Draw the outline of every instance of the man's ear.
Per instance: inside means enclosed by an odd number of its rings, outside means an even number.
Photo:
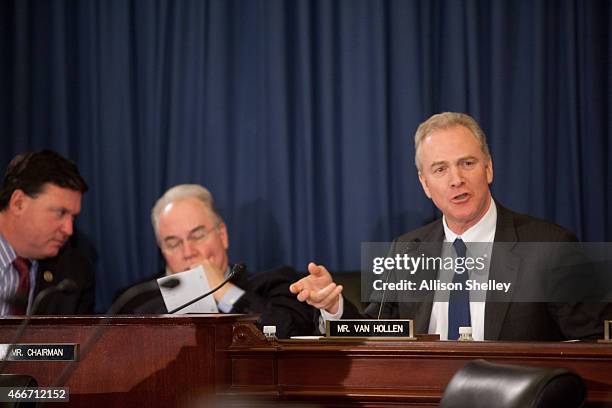
[[[426,195],[430,200],[431,198],[431,196],[429,188],[427,184],[427,181],[420,171],[418,173],[419,180],[424,191]]]
[[[226,226],[224,222],[221,222],[219,226],[218,226],[220,237],[222,241],[225,250],[229,249],[229,239]]]
[[[29,202],[30,197],[26,195],[24,191],[20,189],[16,189],[12,194],[9,203],[9,210],[17,214],[22,212],[27,206]]]
[[[489,158],[488,163],[485,164],[488,184],[491,184],[493,181],[493,165],[492,160],[493,159]]]

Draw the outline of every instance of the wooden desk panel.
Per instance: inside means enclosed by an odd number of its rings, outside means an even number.
[[[342,405],[360,402],[364,406],[437,406],[443,392],[454,373],[469,361],[480,358],[499,363],[544,366],[567,367],[581,375],[587,385],[589,406],[612,406],[612,346],[593,343],[519,343],[497,342],[394,342],[308,341],[278,341],[273,357],[276,369],[276,383],[267,386],[276,386],[276,396],[282,400],[298,400],[320,403],[326,406]],[[230,352],[235,371],[240,371],[263,354],[270,354],[269,350],[245,347],[241,350],[236,348]],[[229,388],[244,394],[249,392],[248,379],[242,376],[239,383],[235,383]],[[253,384],[250,388],[256,393],[264,388],[262,383]]]
[[[329,406],[360,406],[364,407],[407,406],[417,407],[436,406],[450,378],[468,361],[479,358],[502,363],[573,368],[587,383],[589,407],[612,406],[612,345],[591,343],[534,343],[410,341],[305,341],[301,340],[269,341],[251,324],[257,317],[234,315],[184,315],[180,316],[124,316],[107,319],[99,317],[34,317],[21,343],[84,343],[98,327],[103,326],[102,334],[88,355],[81,359],[67,384],[70,388],[71,406],[144,406],[148,407],[203,406],[253,406],[254,401],[260,401],[259,406],[266,406],[275,401],[285,405],[300,401]],[[8,362],[5,372],[29,374],[35,377],[41,386],[51,386],[68,362],[49,361],[45,362]],[[0,343],[9,343],[21,319],[0,319]]]
[[[216,314],[212,315],[151,316],[125,316],[106,319],[99,317],[34,317],[19,343],[76,343],[82,346],[99,327],[103,327],[97,342],[86,355],[81,357],[66,385],[70,388],[71,406],[106,406],[113,401],[122,405],[169,406],[198,401],[204,396],[215,393],[218,387],[223,390],[231,380],[231,365],[224,351],[232,343],[233,325],[236,321],[253,322],[255,317]],[[53,386],[68,362],[54,361],[36,362],[16,361],[7,363],[5,372],[33,375],[41,386]],[[7,343],[11,341],[21,318],[0,319],[0,343]]]

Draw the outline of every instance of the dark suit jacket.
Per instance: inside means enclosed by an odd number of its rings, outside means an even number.
[[[501,295],[488,292],[485,310],[484,335],[485,340],[511,340],[550,341],[598,336],[603,331],[603,321],[607,306],[599,304],[516,302],[506,299]],[[576,241],[574,234],[555,224],[510,211],[497,203],[497,220],[495,242],[515,243],[520,242],[553,242]],[[509,245],[495,248],[492,255],[489,272],[489,278],[504,282],[517,282],[523,273],[537,269],[544,256],[532,247]],[[388,318],[406,318],[415,320],[415,329],[417,333],[427,333],[433,304],[433,292],[422,302],[384,303],[382,315]],[[444,238],[443,221],[439,219],[425,226],[401,236],[396,241],[395,246],[399,247],[402,243],[427,242],[442,242]],[[363,313],[368,317],[377,317],[380,303],[371,303]],[[354,318],[358,316],[355,306],[345,303],[345,311],[342,318]]]
[[[232,278],[231,282],[246,292],[234,305],[230,313],[255,314],[262,315],[257,323],[260,328],[266,325],[275,325],[278,338],[287,338],[294,335],[312,335],[315,330],[315,309],[308,305],[298,301],[289,290],[289,285],[302,277],[290,267],[285,266],[272,270],[255,274],[250,277],[245,274],[238,274]],[[153,290],[138,296],[120,309],[119,313],[132,314],[164,314],[168,312],[159,289]],[[163,274],[154,278],[160,278]]]
[[[66,278],[71,279],[76,283],[77,289],[69,293],[56,292],[51,294],[40,303],[38,310],[35,314],[40,315],[59,315],[90,314],[94,313],[94,305],[95,297],[94,288],[95,284],[93,259],[77,243],[77,239],[71,239],[56,257],[39,261],[34,298],[43,290],[56,285]]]

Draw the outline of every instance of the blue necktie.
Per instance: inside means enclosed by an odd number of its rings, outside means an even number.
[[[461,283],[464,290],[450,290],[448,316],[448,340],[457,340],[459,337],[459,327],[466,326],[471,326],[470,308],[469,299],[469,291],[465,288],[468,277],[468,271],[464,269],[463,273],[454,272],[453,277],[453,283]],[[466,253],[466,245],[459,237],[454,241],[453,246],[457,254],[457,259],[461,258],[465,259]]]

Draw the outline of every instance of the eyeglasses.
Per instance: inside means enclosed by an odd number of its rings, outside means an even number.
[[[210,237],[211,233],[219,230],[220,223],[217,223],[212,229],[208,229],[203,226],[198,227],[190,232],[186,239],[190,244],[194,244],[206,241]],[[184,240],[180,238],[172,237],[163,240],[163,246],[166,251],[173,252],[178,250],[184,245]]]

